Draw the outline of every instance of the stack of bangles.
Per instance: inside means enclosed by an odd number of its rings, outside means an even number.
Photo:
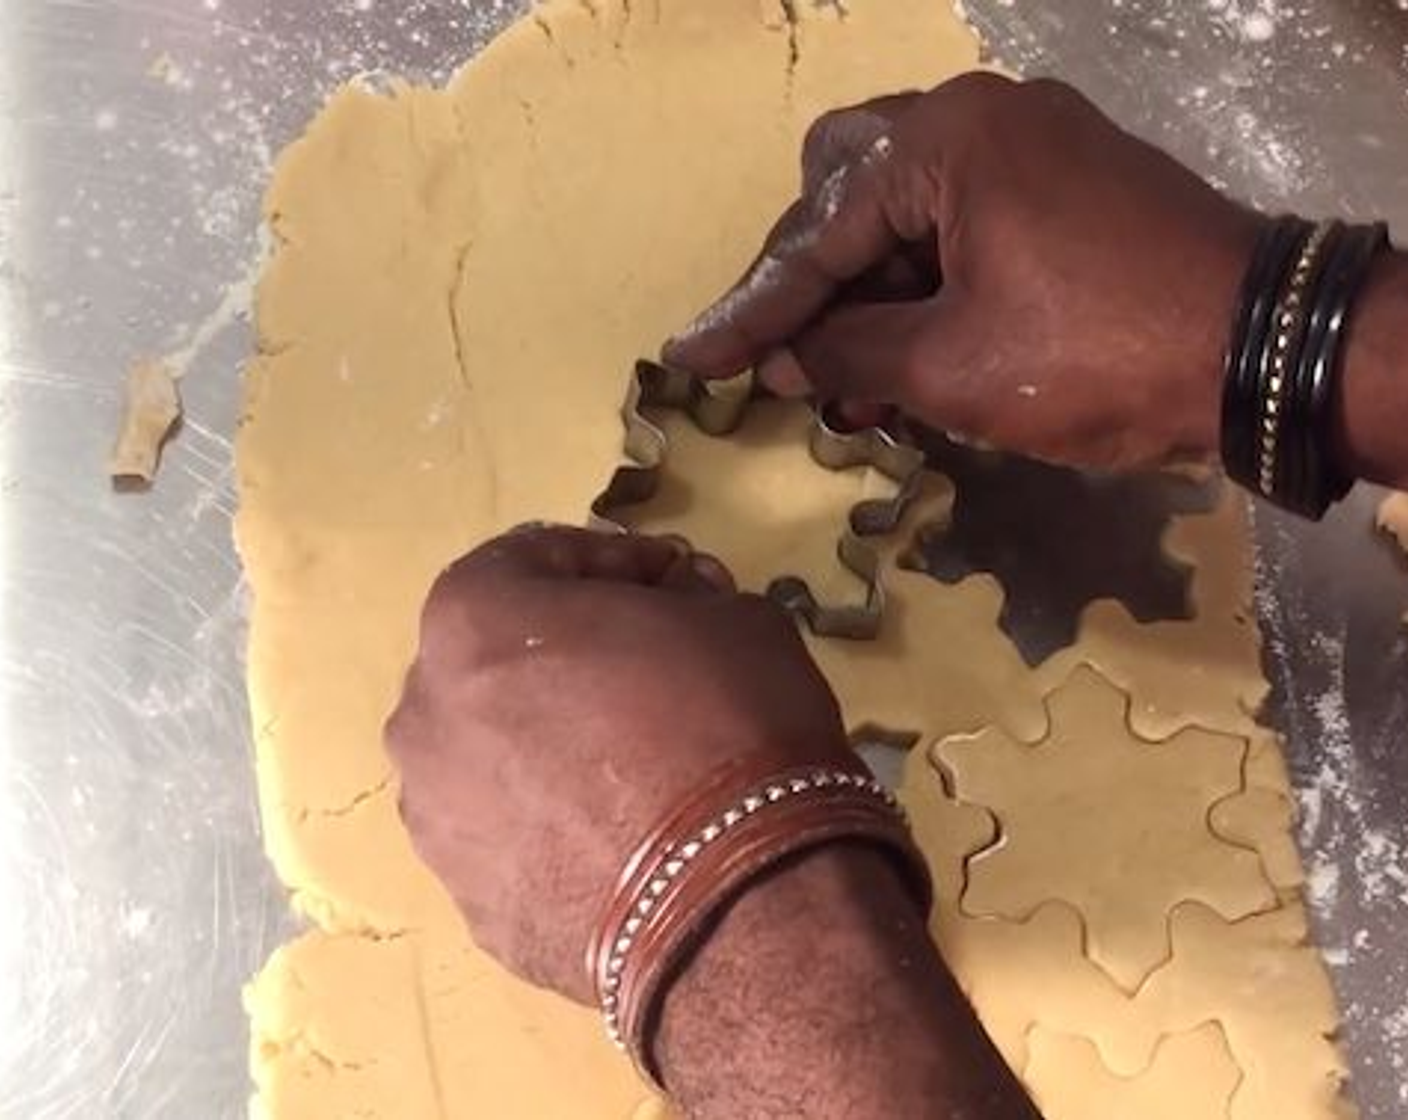
[[[728,904],[758,877],[784,859],[832,842],[862,842],[892,855],[914,899],[919,917],[926,918],[933,898],[927,864],[911,838],[904,814],[894,797],[857,758],[830,751],[814,765],[779,764],[776,757],[756,755],[733,761],[704,782],[639,845],[625,866],[589,945],[586,966],[611,1040],[631,1056],[641,1074],[659,1087],[661,1081],[650,1048],[663,991]]]
[[[1315,224],[1293,216],[1272,220],[1263,232],[1247,275],[1228,353],[1223,400],[1221,441],[1225,469],[1234,480],[1276,504],[1309,518],[1321,518],[1332,503],[1344,497],[1354,481],[1335,469],[1331,449],[1338,385],[1352,309],[1376,258],[1389,247],[1387,227],[1381,223],[1353,227],[1334,220]]]

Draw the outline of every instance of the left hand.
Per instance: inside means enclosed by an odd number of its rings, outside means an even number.
[[[842,761],[850,752],[837,705],[789,617],[761,597],[737,593],[723,566],[676,541],[539,528],[493,540],[454,565],[437,581],[424,611],[420,648],[401,702],[387,727],[387,745],[402,774],[402,813],[420,855],[448,887],[479,945],[519,975],[582,1002],[593,1002],[584,959],[592,931],[630,853],[672,808],[724,761],[765,751],[782,766]]]

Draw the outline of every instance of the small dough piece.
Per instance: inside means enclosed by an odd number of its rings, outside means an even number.
[[[1159,741],[1190,725],[1248,736],[1256,731],[1255,717],[1269,689],[1261,669],[1260,644],[1253,608],[1253,570],[1246,500],[1227,484],[1216,509],[1207,514],[1176,518],[1167,532],[1165,550],[1172,559],[1192,567],[1191,599],[1195,614],[1192,619],[1140,624],[1121,603],[1101,599],[1084,612],[1077,643],[1049,659],[1039,670],[1048,689],[1061,683],[1080,662],[1092,665],[1132,698],[1130,724],[1137,735]]]
[[[994,814],[993,846],[970,859],[963,909],[970,914],[1024,919],[1046,900],[1061,900],[1073,905],[1085,921],[1087,954],[1130,993],[1169,955],[1167,915],[1184,900],[1203,900],[1232,921],[1276,906],[1277,900],[1254,852],[1219,839],[1208,828],[1209,807],[1242,788],[1246,741],[1190,728],[1161,743],[1137,740],[1128,727],[1129,698],[1084,666],[1048,700],[1051,734],[1033,747],[1018,743],[996,730],[942,742],[936,754],[952,775],[957,798],[986,808]]]
[[[1220,1027],[1212,1022],[1190,1032],[1164,1037],[1148,1070],[1134,1078],[1122,1078],[1106,1069],[1091,1041],[1036,1027],[1028,1040],[1031,1057],[1025,1074],[1035,1089],[1036,1101],[1045,1120],[1186,1120],[1190,1117],[1226,1117],[1229,1103],[1241,1077]]]
[[[1394,537],[1405,553],[1408,553],[1408,493],[1395,493],[1386,498],[1379,508],[1377,516],[1377,524],[1378,528]]]
[[[162,361],[147,360],[137,363],[129,372],[126,385],[124,413],[116,442],[109,460],[109,473],[114,481],[138,481],[147,485],[155,479],[163,444],[181,418],[182,408],[179,392],[170,367]]]

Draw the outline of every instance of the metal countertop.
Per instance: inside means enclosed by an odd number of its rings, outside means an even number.
[[[345,0],[313,8],[258,0],[0,0],[0,976],[0,1120],[243,1116],[248,1089],[240,986],[293,927],[260,847],[241,671],[244,590],[229,535],[233,502],[230,442],[258,248],[258,200],[273,156],[341,80],[382,70],[440,80],[525,6],[521,0],[452,3]],[[1408,232],[1408,16],[1394,0],[1213,0],[1195,5],[1128,0],[969,0],[970,14],[1006,63],[1075,79],[1115,115],[1234,189],[1269,205],[1386,216]],[[1408,602],[1408,571],[1366,528],[1372,497],[1364,493],[1319,529],[1261,516],[1263,612],[1280,721],[1291,731],[1321,938],[1337,973],[1365,1117],[1386,1120],[1408,1112],[1408,983],[1399,947],[1408,939],[1408,634],[1396,621]],[[186,421],[150,494],[114,494],[102,473],[130,361],[175,351],[185,365]]]

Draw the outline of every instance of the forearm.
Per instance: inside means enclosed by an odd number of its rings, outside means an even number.
[[[1340,406],[1336,434],[1336,457],[1342,469],[1354,477],[1408,490],[1408,253],[1400,251],[1387,255],[1371,276],[1352,319],[1340,390]]]
[[[1037,1113],[991,1044],[936,951],[897,874],[883,855],[864,847],[834,845],[790,864],[741,896],[714,929],[665,997],[655,1051],[668,1089],[692,1120],[733,1117],[877,1120],[898,1116],[944,1120],[959,1116],[982,1120],[1035,1120]]]

